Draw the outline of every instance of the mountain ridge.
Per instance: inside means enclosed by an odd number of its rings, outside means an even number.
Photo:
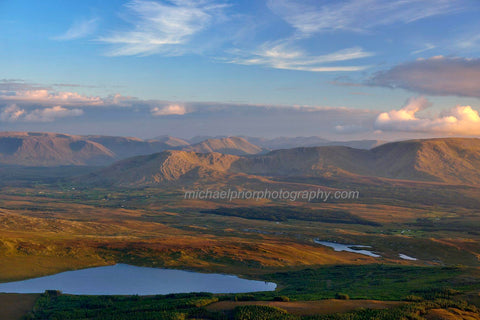
[[[115,157],[114,153],[102,145],[93,141],[90,141],[80,136],[63,134],[50,133],[0,132],[0,163],[10,165],[33,166],[49,166],[72,165],[102,165],[114,161]]]
[[[163,184],[170,185],[182,183],[190,183],[199,179],[208,180],[225,178],[232,163],[238,160],[238,156],[215,153],[199,153],[175,150],[166,151],[145,156],[139,156],[122,160],[110,166],[88,176],[89,183],[99,183],[109,185],[113,185],[138,186]]]
[[[116,170],[112,171],[111,166],[98,172],[96,181],[101,182],[101,177],[113,184],[125,186],[160,185],[164,182],[173,183],[215,181],[216,178],[223,179],[232,174],[237,174],[262,177],[325,177],[366,176],[396,179],[457,184],[480,184],[480,139],[457,138],[413,140],[390,143],[368,150],[339,146],[300,148],[278,150],[262,155],[236,156],[217,153],[198,153],[186,151],[171,151],[128,159],[116,164]],[[132,176],[132,180],[124,179],[120,181],[115,178],[121,171],[123,176]],[[141,167],[131,163],[142,163]]]
[[[213,139],[207,139],[198,143],[188,146],[181,148],[181,150],[188,151],[192,151],[200,153],[218,152],[221,153],[235,155],[240,155],[257,154],[265,151],[260,147],[249,142],[245,139],[240,137],[225,137],[227,138]]]

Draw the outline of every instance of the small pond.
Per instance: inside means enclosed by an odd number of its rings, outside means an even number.
[[[376,254],[369,250],[364,250],[371,247],[372,246],[360,245],[353,245],[355,244],[348,245],[325,241],[319,241],[318,239],[314,239],[315,243],[333,248],[336,251],[344,251],[351,252],[359,254],[361,254],[373,257],[381,257],[380,255]]]

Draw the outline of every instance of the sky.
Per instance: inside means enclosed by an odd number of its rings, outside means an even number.
[[[185,138],[199,135],[240,135],[269,137],[288,136],[320,136],[333,140],[379,139],[392,140],[446,136],[480,137],[480,2],[476,0],[268,0],[247,1],[195,0],[122,1],[0,0],[0,131],[44,131],[77,134],[101,134],[151,138],[165,134]]]

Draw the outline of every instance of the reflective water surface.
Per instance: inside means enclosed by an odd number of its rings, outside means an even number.
[[[145,295],[198,292],[225,293],[237,293],[261,291],[273,291],[276,287],[276,283],[242,279],[236,276],[220,274],[208,274],[178,270],[139,267],[125,264],[118,264],[111,266],[99,267],[65,272],[49,276],[20,281],[5,283],[0,283],[0,292],[17,293],[41,293],[47,290],[59,290],[67,294],[100,295],[128,295],[132,294]]]

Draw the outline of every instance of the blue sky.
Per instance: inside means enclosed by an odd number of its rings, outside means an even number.
[[[54,1],[0,0],[0,130],[57,131],[82,134],[93,133],[147,137],[165,134],[187,137],[197,135],[253,135],[276,136],[319,135],[332,139],[359,139],[366,138],[393,139],[434,136],[480,136],[479,102],[480,94],[480,3],[475,0],[389,0],[298,1],[288,0],[243,1],[187,0],[155,1]]]

